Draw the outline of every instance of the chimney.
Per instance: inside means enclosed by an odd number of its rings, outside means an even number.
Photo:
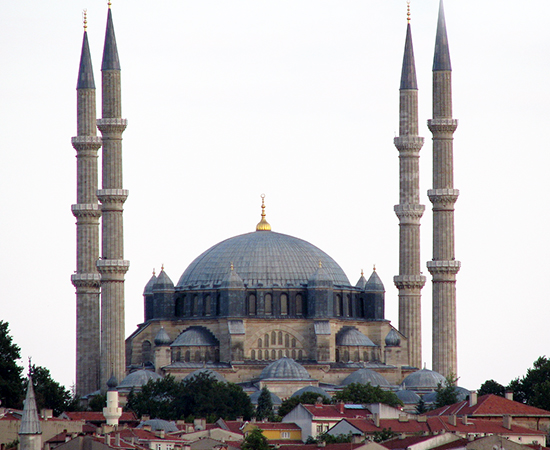
[[[513,391],[509,390],[508,389],[505,393],[505,398],[508,400],[512,400],[513,402]]]
[[[41,411],[41,415],[42,419],[46,421],[51,418],[53,418],[53,410],[51,409],[42,409]]]
[[[477,391],[470,391],[469,400],[469,406],[471,407],[476,405],[477,403]]]
[[[451,414],[453,415],[448,416],[448,420],[449,424],[456,427],[457,423],[457,416],[455,414]]]
[[[417,418],[417,422],[420,423],[427,423],[427,416],[423,415],[419,415]]]
[[[345,407],[344,402],[340,401],[337,405],[338,410],[340,414],[344,414],[345,410]]]
[[[111,444],[111,438],[110,434],[105,434],[104,439],[104,443],[108,446],[112,445]]]
[[[406,414],[399,414],[398,421],[401,422],[408,422],[409,420],[408,415]]]
[[[363,436],[360,434],[355,434],[353,435],[352,436],[351,443],[354,444],[358,444],[362,443],[363,439]]]
[[[243,416],[238,416],[240,417],[237,417],[236,421],[239,422],[243,422],[244,420]]]
[[[323,447],[327,446],[326,445],[326,442],[324,441],[322,441],[318,443],[317,446],[318,448]]]
[[[166,430],[163,429],[159,430],[159,431],[158,435],[160,439],[164,439],[165,437],[165,431]]]
[[[121,445],[120,433],[116,433],[115,436],[115,445],[116,447],[120,447]]]
[[[464,425],[468,425],[468,419],[467,421],[468,417],[467,414],[464,414],[462,417],[462,422]]]
[[[150,420],[150,415],[142,415],[141,418],[141,422],[144,422]]]
[[[375,426],[379,428],[380,426],[380,415],[378,413],[374,413],[373,416],[373,421]]]
[[[512,424],[512,419],[511,415],[504,415],[503,418],[503,427],[509,430],[511,430]]]

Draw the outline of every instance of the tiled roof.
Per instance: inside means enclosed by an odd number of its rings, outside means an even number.
[[[403,438],[394,438],[390,440],[386,441],[381,445],[389,449],[405,449],[410,446],[428,440],[433,439],[434,436],[411,436]]]
[[[333,405],[315,404],[317,405],[302,404],[303,407],[313,415],[315,419],[328,418],[349,418],[364,417],[371,414],[367,409],[350,409],[344,408],[343,414],[340,410],[340,405]]]
[[[440,445],[441,446],[434,447],[430,450],[451,450],[453,449],[466,447],[466,446],[470,441],[464,438],[460,438],[455,441]]]
[[[315,450],[319,449],[328,450],[348,450],[363,446],[363,444],[339,443],[337,444],[326,444],[326,446],[321,447],[317,444],[303,444],[298,447],[301,449],[306,449]],[[278,450],[296,450],[297,446],[291,445],[280,445]]]
[[[466,414],[469,416],[500,416],[504,415],[519,416],[541,416],[550,417],[550,412],[521,403],[506,399],[506,398],[491,394],[487,394],[479,397],[476,405],[470,407],[467,400],[433,410],[425,414],[429,416],[444,416],[454,414],[460,416]]]

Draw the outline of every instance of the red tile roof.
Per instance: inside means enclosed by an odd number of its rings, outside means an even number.
[[[399,449],[405,449],[410,446],[424,441],[429,440],[434,438],[434,436],[410,436],[403,438],[395,438],[385,441],[382,445],[387,448],[392,450]]]
[[[469,406],[469,400],[460,402],[433,410],[426,413],[427,416],[450,415],[454,414],[461,416],[466,414],[469,416],[500,416],[504,415],[521,416],[542,416],[550,418],[550,411],[548,411],[517,402],[492,394],[488,394],[479,397],[475,406]]]
[[[63,416],[67,417],[70,420],[82,420],[92,422],[107,422],[102,412],[84,411],[82,412],[64,412]],[[139,421],[133,412],[123,412],[119,420],[120,423],[127,422],[139,422]]]
[[[432,448],[431,450],[450,450],[465,447],[470,441],[467,439],[463,438],[459,438],[458,440],[451,442]]]
[[[318,444],[303,444],[298,448],[302,449],[317,450],[317,449],[330,450],[351,450],[364,445],[365,444],[339,443],[337,444],[326,444],[326,446],[321,446]],[[293,445],[280,445],[279,450],[296,450],[297,446]]]

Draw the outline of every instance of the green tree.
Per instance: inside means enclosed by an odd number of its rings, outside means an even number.
[[[352,434],[351,432],[347,434],[332,435],[325,432],[319,435],[316,440],[316,443],[320,443],[323,442],[327,444],[348,443],[352,443]]]
[[[529,404],[529,405],[550,411],[550,360],[545,356],[541,356],[533,363],[533,367],[527,370],[526,374],[523,378],[519,378],[511,381],[508,388],[513,391],[515,400],[521,402]]]
[[[394,407],[403,406],[402,402],[393,391],[386,391],[377,386],[373,386],[369,383],[365,384],[357,383],[351,383],[341,391],[335,394],[333,398],[335,402],[342,401],[348,403],[356,403],[360,404],[375,403],[383,403]]]
[[[24,380],[22,377],[22,367],[18,366],[16,362],[20,357],[20,348],[14,343],[12,338],[9,333],[9,323],[0,320],[0,402],[3,407],[7,407],[18,408],[22,406],[22,401],[24,397]]]
[[[271,394],[266,385],[262,389],[259,397],[255,415],[258,420],[262,420],[266,418],[271,421],[273,417],[273,403],[271,398]]]
[[[373,433],[373,441],[379,443],[391,439],[396,436],[396,432],[395,434],[389,427],[389,429],[383,428],[380,432],[377,431]]]
[[[485,381],[480,387],[478,391],[479,396],[490,394],[496,395],[504,397],[505,393],[505,387],[494,380],[490,379]]]
[[[332,403],[331,399],[325,396],[312,392],[306,392],[298,396],[289,398],[283,401],[278,411],[278,415],[282,418],[295,408],[299,404],[315,404],[320,397],[322,404],[330,404]]]
[[[436,390],[436,395],[435,408],[439,408],[443,406],[454,404],[458,401],[458,394],[456,390],[456,383],[458,379],[451,373],[446,377],[444,385],[442,383],[438,383],[438,386]]]
[[[416,414],[420,415],[425,413],[428,411],[428,407],[427,409],[424,399],[423,401],[423,396],[420,396],[420,398],[416,406]]]
[[[106,395],[97,394],[89,399],[88,404],[88,410],[97,412],[101,412],[104,410],[102,409],[106,407]]]
[[[63,386],[54,380],[52,378],[49,370],[43,367],[32,365],[30,372],[33,380],[33,387],[35,392],[37,408],[40,410],[44,408],[52,409],[54,416],[59,416],[63,411],[68,410],[72,400],[70,392]]]
[[[269,450],[270,448],[267,438],[263,434],[259,428],[256,428],[246,436],[243,441],[241,445],[241,450]]]
[[[170,375],[164,378],[156,380],[150,380],[142,387],[141,391],[136,393],[132,388],[127,400],[126,409],[135,412],[137,416],[148,415],[152,418],[158,418],[168,420],[174,420],[179,419],[181,415],[178,412],[176,402],[182,392],[181,383],[175,381],[174,377]]]

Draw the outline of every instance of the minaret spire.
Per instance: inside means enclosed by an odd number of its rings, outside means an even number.
[[[29,372],[26,394],[20,428],[18,433],[20,442],[20,450],[41,450],[42,446],[42,433],[37,410],[36,402],[31,374]]]
[[[101,138],[97,136],[96,123],[96,93],[90,52],[87,34],[87,20],[85,11],[83,12],[84,32],[77,84],[77,135],[70,140],[77,153],[77,203],[71,206],[72,213],[76,218],[77,237],[76,250],[77,254],[76,271],[70,278],[76,289],[77,331],[76,393],[79,397],[96,391],[99,387],[100,337],[100,308],[99,304],[100,288],[100,277],[95,264],[99,255],[99,220],[101,213],[96,195],[98,184],[98,150],[101,146]]]
[[[420,220],[423,214],[425,207],[419,203],[419,153],[423,145],[424,139],[418,136],[418,92],[410,20],[410,8],[408,4],[407,26],[400,87],[400,105],[399,136],[394,139],[394,144],[399,151],[400,173],[399,204],[393,208],[399,219],[399,275],[394,277],[394,283],[399,291],[399,331],[408,338],[409,364],[415,367],[420,367],[422,359],[421,344],[421,290],[425,283],[425,279],[420,270]]]
[[[426,264],[432,276],[432,287],[433,311],[432,356],[433,370],[445,376],[452,374],[457,375],[456,307],[456,275],[460,268],[460,262],[455,260],[454,241],[454,206],[459,194],[453,183],[453,134],[459,122],[452,118],[452,98],[451,65],[443,5],[442,0],[440,4],[433,67],[433,119],[428,121],[428,126],[433,135],[433,189],[428,190],[428,195],[433,205],[433,259]]]
[[[124,259],[123,248],[123,205],[128,195],[122,184],[122,134],[127,125],[127,120],[122,118],[121,103],[121,73],[111,9],[110,7],[108,13],[102,64],[102,118],[97,120],[97,125],[102,134],[103,147],[102,154],[102,189],[97,191],[97,195],[102,205],[102,234],[101,257],[97,262],[97,267],[101,275],[101,368],[100,387],[104,389],[112,372],[117,379],[123,379],[126,371],[124,341],[124,277],[129,267],[129,261]]]

